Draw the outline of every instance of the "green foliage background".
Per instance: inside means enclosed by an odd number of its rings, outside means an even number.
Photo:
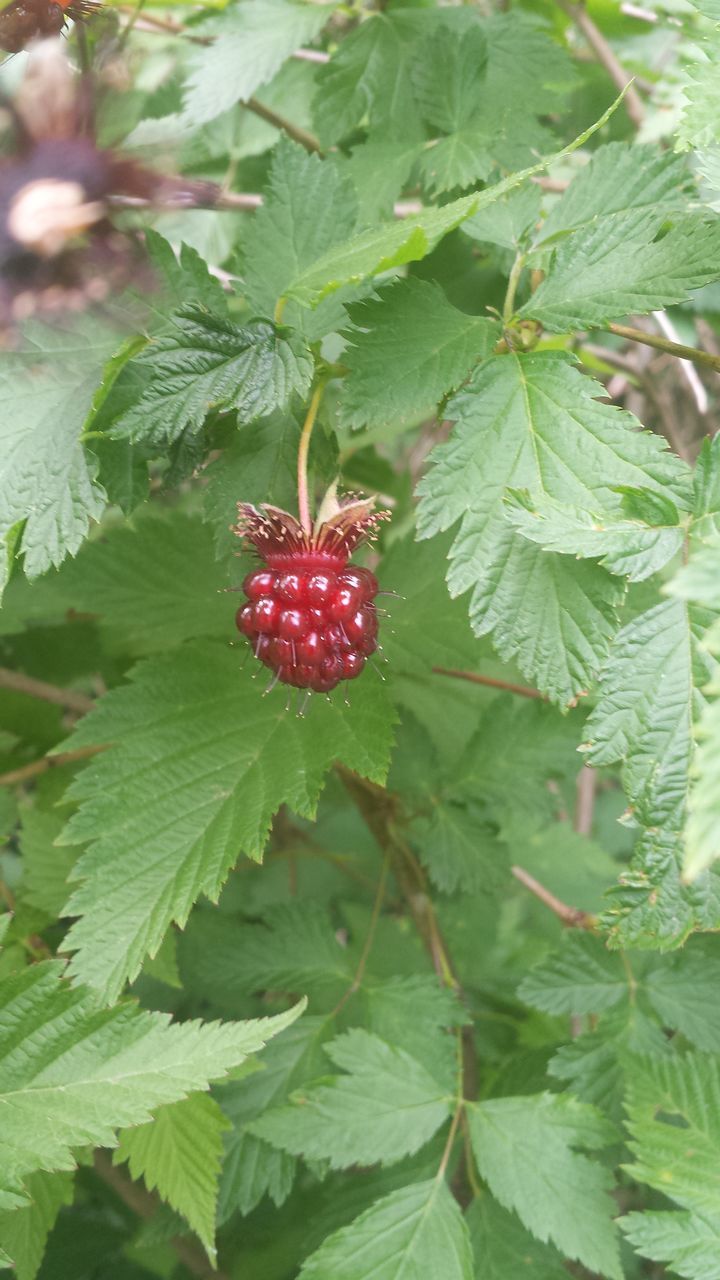
[[[128,11],[111,8],[88,33],[102,143],[224,185],[234,208],[119,214],[120,226],[142,228],[158,287],[132,290],[99,313],[27,326],[17,347],[0,354],[0,526],[4,596],[0,617],[0,1263],[23,1280],[188,1280],[487,1280],[672,1277],[720,1280],[720,442],[720,219],[720,7],[717,0],[571,3],[334,5],[288,0],[230,0],[206,7],[147,0],[127,33]],[[230,530],[238,500],[296,507],[295,455],[307,403],[318,376],[327,383],[311,451],[311,486],[372,491],[393,515],[370,559],[389,596],[382,665],[300,717],[280,687],[266,697],[234,629],[235,590],[250,564]],[[0,67],[0,87],[12,94],[23,69],[24,54]],[[704,348],[710,362],[679,365],[675,343]]]

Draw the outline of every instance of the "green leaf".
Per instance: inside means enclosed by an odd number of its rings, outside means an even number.
[[[629,1242],[645,1257],[669,1265],[674,1273],[689,1280],[720,1280],[720,1216],[678,1212],[649,1211],[628,1213],[618,1221]]]
[[[182,967],[186,985],[206,997],[230,1001],[241,1001],[249,990],[300,989],[311,996],[317,994],[335,1000],[352,982],[354,970],[347,952],[337,939],[326,909],[319,904],[281,904],[267,910],[260,922],[240,922],[212,911],[196,912],[181,940]]]
[[[59,848],[54,844],[65,823],[59,815],[36,806],[22,810],[22,822],[19,839],[23,863],[23,897],[26,902],[53,918],[59,914],[68,896],[68,877],[78,857],[79,850],[71,846]]]
[[[195,126],[213,119],[240,101],[247,101],[259,87],[269,82],[289,56],[298,48],[314,40],[333,12],[334,5],[295,3],[288,0],[246,0],[229,12],[202,24],[202,34],[219,37],[212,42],[194,50],[185,86],[184,114]]]
[[[352,1223],[331,1235],[303,1265],[300,1275],[303,1280],[436,1280],[440,1275],[445,1280],[474,1280],[472,1252],[466,1225],[458,1205],[441,1179],[433,1179],[396,1190],[376,1203]]]
[[[616,1207],[610,1195],[612,1177],[604,1167],[576,1150],[582,1148],[593,1150],[613,1142],[614,1130],[596,1109],[567,1095],[540,1094],[536,1096],[504,1098],[471,1105],[468,1112],[473,1149],[480,1173],[502,1205],[516,1212],[525,1226],[542,1242],[552,1241],[564,1255],[613,1280],[622,1280],[617,1241],[611,1219]]]
[[[681,877],[684,850],[681,836],[676,832],[651,830],[644,833],[633,855],[629,868],[622,871],[618,883],[608,892],[608,905],[601,918],[601,923],[608,931],[608,945],[623,947],[633,946],[653,950],[664,950],[682,945],[694,929],[715,930],[720,928],[720,874],[713,868],[702,872],[691,884]]]
[[[697,727],[698,747],[693,769],[694,780],[690,796],[690,810],[686,831],[686,848],[684,875],[689,879],[693,880],[720,856],[717,821],[720,808],[720,702],[715,698],[702,716]],[[708,691],[716,695],[720,687],[720,682],[715,678]]]
[[[683,1056],[637,1059],[628,1073],[627,1124],[632,1140],[628,1143],[635,1162],[628,1167],[631,1176],[668,1196],[682,1207],[706,1215],[720,1216],[720,1066],[717,1059],[699,1054]]]
[[[451,797],[434,799],[431,815],[427,818],[414,821],[411,830],[411,838],[435,885],[444,893],[454,893],[459,890],[469,893],[481,891],[496,892],[509,884],[509,863],[507,851],[498,841],[481,806],[454,801]]]
[[[37,1170],[68,1170],[76,1167],[71,1149],[84,1145],[115,1146],[117,1128],[149,1121],[156,1106],[181,1099],[227,1073],[298,1016],[303,1005],[272,1018],[232,1024],[188,1022],[171,1026],[168,1015],[144,1012],[131,1003],[99,1010],[95,995],[63,982],[61,964],[50,962],[36,965],[0,983],[0,1021],[3,1025],[3,1055],[0,1093],[5,1117],[0,1148],[2,1152],[1,1207],[22,1206],[23,1179]]]
[[[487,43],[482,26],[473,26],[464,31],[441,26],[437,31],[429,35],[413,69],[413,81],[417,103],[425,120],[447,134],[455,133],[469,123],[480,109],[483,93],[483,75],[488,58]]]
[[[135,516],[133,523],[109,528],[102,538],[87,543],[75,561],[64,566],[59,575],[47,584],[50,598],[61,609],[96,615],[108,648],[134,654],[165,652],[169,646],[193,637],[230,635],[236,606],[233,596],[226,595],[227,576],[215,562],[211,531],[200,519],[177,510],[155,510],[151,508]]]
[[[481,192],[462,197],[439,208],[426,209],[419,215],[364,231],[327,252],[310,267],[298,273],[285,290],[285,296],[295,299],[305,306],[314,306],[328,294],[349,283],[358,284],[391,268],[424,258],[443,237],[460,225],[467,218],[487,207],[522,184],[526,179],[543,170],[580,146],[609,119],[619,102],[619,98],[597,122],[561,151],[530,167],[517,172]]]
[[[527,232],[539,218],[542,199],[540,189],[531,183],[515,190],[489,207],[466,220],[462,226],[463,234],[482,243],[496,244],[504,248],[517,251]]]
[[[681,217],[671,229],[661,236],[662,210],[652,221],[642,207],[612,220],[603,219],[560,243],[546,277],[518,314],[535,319],[553,333],[602,325],[631,313],[645,313],[687,300],[688,292],[719,277],[718,254],[720,250],[720,222],[703,222],[699,216]]]
[[[718,567],[720,563],[720,539],[716,536],[694,549],[687,563],[681,566],[677,573],[663,588],[665,593],[720,613],[720,581],[718,577]]]
[[[695,150],[710,147],[720,139],[718,128],[718,109],[720,105],[720,88],[718,82],[718,67],[720,60],[717,48],[709,41],[704,44],[702,60],[690,61],[685,70],[683,89],[685,104],[676,132],[678,147]],[[715,8],[713,0],[703,0],[703,10],[707,4],[711,10]],[[717,22],[717,17],[711,12],[707,15]]]
[[[329,146],[343,138],[366,118],[374,135],[385,141],[399,139],[405,142],[423,139],[412,90],[411,69],[416,34],[435,24],[435,14],[396,12],[371,14],[341,41],[330,61],[321,71],[318,78],[318,90],[314,103],[314,120],[323,145]]]
[[[65,830],[65,840],[93,842],[75,870],[83,882],[66,907],[68,914],[82,917],[71,928],[65,944],[76,951],[70,969],[110,999],[138,972],[144,955],[155,953],[170,922],[184,924],[194,901],[203,893],[215,899],[227,874],[242,850],[252,857],[260,857],[273,814],[283,802],[303,816],[312,817],[327,769],[336,759],[381,783],[387,769],[393,714],[378,680],[367,678],[349,706],[315,699],[308,719],[292,718],[284,709],[283,693],[264,701],[250,675],[239,667],[237,654],[219,646],[195,644],[137,666],[128,685],[107,694],[69,739],[73,746],[112,742],[112,749],[95,758],[70,789],[81,804]]]
[[[687,947],[665,960],[647,975],[644,985],[651,1004],[665,1025],[679,1031],[700,1049],[711,1052],[720,1052],[720,957],[708,945],[715,940],[707,938],[708,946],[694,949]]]
[[[559,200],[555,203],[536,236],[535,243],[544,248],[571,234],[590,230],[601,225],[606,229],[638,209],[644,209],[650,222],[655,222],[660,213],[667,214],[686,208],[690,193],[688,165],[685,159],[668,152],[660,152],[652,145],[621,142],[612,142],[599,147],[575,177]]]
[[[205,518],[211,526],[217,557],[223,559],[235,554],[241,545],[232,530],[237,520],[239,499],[254,504],[266,502],[289,510],[297,499],[297,457],[300,429],[293,415],[287,412],[273,414],[239,431],[222,454],[205,469],[204,475],[207,479],[203,503]]]
[[[683,820],[687,798],[689,761],[692,749],[692,707],[700,705],[694,682],[702,684],[708,677],[708,659],[698,656],[694,641],[697,631],[685,605],[678,601],[666,601],[634,619],[615,636],[605,668],[601,674],[599,699],[586,725],[588,763],[598,766],[621,760],[623,785],[629,798],[636,821],[645,826],[665,826],[679,831]]]
[[[591,511],[620,505],[614,487],[627,484],[684,496],[686,471],[682,463],[667,452],[657,438],[636,432],[636,419],[594,399],[598,386],[578,373],[564,354],[549,353],[493,357],[478,368],[467,386],[448,405],[445,413],[457,422],[451,438],[431,453],[429,471],[420,483],[419,537],[428,537],[461,521],[451,555],[448,583],[453,596],[471,588],[470,619],[476,634],[494,633],[494,642],[503,659],[516,658],[522,670],[553,698],[566,702],[586,687],[603,658],[613,629],[620,588],[599,566],[577,563],[564,556],[541,553],[511,530],[502,496],[509,485]]]
[[[273,1040],[262,1060],[262,1069],[241,1080],[232,1081],[217,1088],[214,1093],[231,1124],[231,1131],[225,1135],[225,1155],[220,1181],[218,1215],[222,1223],[238,1209],[243,1215],[250,1213],[267,1192],[276,1205],[281,1205],[291,1190],[296,1165],[295,1159],[249,1132],[249,1124],[270,1107],[275,1107],[286,1099],[289,1091],[308,1079],[316,1077],[326,1064],[320,1046],[333,1032],[332,1021],[324,1017],[304,1017]]]
[[[591,512],[547,497],[532,497],[527,491],[509,489],[505,498],[507,517],[514,528],[526,538],[546,550],[568,555],[597,558],[609,572],[637,581],[645,580],[663,567],[683,546],[684,530],[679,526],[677,509],[673,505],[674,519],[671,525],[663,527],[619,516]]]
[[[450,304],[438,284],[411,278],[381,291],[377,297],[352,305],[348,309],[353,328],[345,333],[350,343],[342,358],[349,371],[341,395],[342,422],[353,428],[371,426],[376,429],[414,423],[434,412],[441,397],[458,386],[476,361],[489,355],[500,335],[501,323],[487,318],[467,315]]]
[[[334,1064],[347,1073],[292,1095],[289,1105],[267,1112],[251,1125],[251,1132],[294,1155],[327,1160],[332,1168],[346,1168],[352,1165],[391,1164],[421,1149],[448,1117],[450,1108],[446,1092],[412,1056],[360,1028],[349,1031],[324,1047]]]
[[[273,314],[277,302],[297,275],[308,270],[335,246],[345,243],[354,230],[357,218],[357,200],[352,183],[337,165],[306,153],[302,147],[283,138],[275,149],[267,193],[262,207],[254,216],[244,243],[245,279],[250,304],[262,313]],[[284,314],[311,341],[329,331],[342,327],[345,317],[338,298],[328,299],[314,315],[293,302]]]
[[[30,1203],[19,1208],[0,1212],[0,1238],[13,1264],[17,1280],[34,1280],[40,1268],[48,1238],[61,1207],[72,1203],[74,1187],[72,1173],[48,1173],[40,1170],[27,1177],[25,1184]]]
[[[96,322],[91,326],[77,320],[53,327],[35,326],[27,333],[22,352],[4,352],[0,374],[0,537],[4,541],[22,522],[22,531],[16,550],[23,553],[25,574],[33,579],[78,550],[93,519],[98,519],[105,506],[105,494],[96,482],[94,458],[86,455],[79,439],[106,362],[119,342],[118,336]],[[0,587],[4,586],[4,565],[0,563]]]
[[[518,992],[520,999],[550,1014],[582,1014],[595,1013],[611,1008],[628,997],[628,976],[618,955],[608,952],[596,937],[577,932],[565,934],[561,947],[533,969],[520,985]]]
[[[475,1198],[465,1214],[475,1256],[475,1280],[521,1280],[525,1276],[537,1280],[567,1280],[568,1273],[561,1257],[552,1246],[537,1241],[523,1226],[517,1217],[503,1208],[487,1192],[479,1198]]]
[[[625,1085],[625,1071],[633,1056],[643,1052],[658,1055],[671,1052],[669,1042],[655,1019],[641,1012],[636,1002],[604,1015],[594,1030],[581,1035],[559,1048],[548,1064],[548,1075],[564,1082],[563,1086],[582,1100],[597,1107],[614,1122],[621,1124],[624,1118],[623,1100]],[[630,956],[627,963],[639,968],[634,957]]]
[[[181,1214],[198,1236],[211,1259],[215,1256],[215,1221],[224,1132],[230,1127],[217,1102],[206,1093],[192,1093],[180,1101],[159,1108],[152,1122],[122,1131],[113,1159],[114,1164],[127,1161],[131,1176],[136,1181],[142,1178],[150,1191],[155,1190],[177,1212]]]
[[[246,423],[288,406],[294,393],[302,396],[309,388],[313,370],[313,360],[299,335],[262,320],[253,320],[241,328],[219,316],[206,313],[195,307],[186,307],[175,313],[172,328],[150,342],[136,358],[137,363],[150,371],[151,379],[138,401],[112,424],[113,433],[161,447],[179,438],[186,429],[199,430],[211,408],[235,409]]]

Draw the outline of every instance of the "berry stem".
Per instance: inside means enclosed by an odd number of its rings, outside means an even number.
[[[312,521],[310,513],[307,470],[310,441],[317,414],[324,389],[324,383],[320,380],[314,390],[303,426],[301,434],[298,452],[298,505],[300,522],[304,530],[308,535],[312,533]]]

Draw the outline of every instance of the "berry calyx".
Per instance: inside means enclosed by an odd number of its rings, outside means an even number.
[[[357,678],[377,646],[378,620],[374,602],[379,587],[373,572],[347,563],[354,550],[373,533],[387,513],[373,511],[373,499],[350,499],[338,503],[333,492],[321,509],[323,514],[308,533],[294,516],[276,507],[238,504],[239,520],[234,532],[251,542],[264,564],[247,575],[242,585],[247,601],[236,613],[237,629],[246,636],[255,656],[273,671],[279,682],[302,689],[327,693],[342,681]]]

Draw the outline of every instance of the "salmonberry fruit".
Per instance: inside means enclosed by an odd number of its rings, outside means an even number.
[[[378,620],[374,602],[379,584],[370,570],[347,563],[354,550],[373,533],[385,513],[374,512],[372,499],[351,500],[338,504],[330,516],[308,533],[294,516],[275,507],[240,504],[236,533],[251,542],[264,564],[247,575],[242,586],[248,602],[236,613],[236,626],[248,640],[256,657],[272,670],[280,682],[305,690],[328,692],[341,682],[358,677],[377,645]]]

